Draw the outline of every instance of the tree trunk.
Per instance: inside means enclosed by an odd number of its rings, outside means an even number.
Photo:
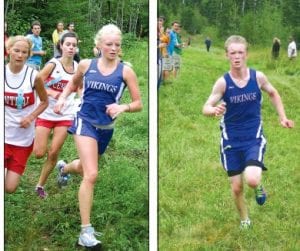
[[[122,0],[121,16],[121,28],[120,26],[121,30],[122,31],[123,31],[124,25],[124,7],[125,3],[124,5],[124,0]]]
[[[243,0],[242,5],[242,11],[241,9],[242,12],[243,17],[245,13],[245,4],[246,0]]]
[[[6,20],[9,4],[9,0],[7,0],[6,3],[5,12],[5,16],[4,16]]]

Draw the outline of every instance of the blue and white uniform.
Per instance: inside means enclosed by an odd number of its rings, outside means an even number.
[[[250,68],[250,78],[246,86],[242,88],[237,86],[232,79],[229,73],[224,74],[224,78],[226,82],[226,88],[223,96],[223,100],[226,104],[226,112],[223,117],[220,124],[221,132],[221,158],[223,165],[229,176],[233,176],[242,173],[246,166],[253,165],[259,166],[263,169],[266,169],[263,164],[263,155],[265,151],[266,139],[264,138],[262,125],[261,112],[262,94],[256,79],[256,71]]]
[[[91,59],[91,63],[87,71],[84,76],[83,83],[83,92],[81,105],[76,117],[71,128],[69,128],[69,132],[73,134],[88,136],[95,138],[98,142],[98,150],[99,154],[103,154],[113,134],[114,120],[106,112],[106,106],[110,104],[116,103],[118,104],[126,87],[123,77],[123,73],[124,63],[118,63],[117,68],[111,74],[104,76],[99,70],[97,66],[98,58]]]

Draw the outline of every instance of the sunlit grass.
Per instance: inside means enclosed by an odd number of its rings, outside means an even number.
[[[278,61],[272,61],[269,48],[250,48],[249,55],[249,67],[263,71],[280,93],[286,109],[287,116],[295,121],[296,127],[292,130],[280,128],[277,114],[268,97],[264,94],[264,101],[262,111],[265,132],[268,142],[265,157],[265,163],[269,170],[263,174],[263,178],[269,197],[265,206],[259,208],[254,199],[254,195],[252,189],[246,188],[246,197],[253,227],[250,231],[241,232],[239,228],[239,219],[231,195],[230,188],[226,173],[222,169],[219,158],[219,140],[220,136],[218,119],[204,117],[201,113],[202,107],[207,98],[216,79],[226,72],[229,68],[223,49],[213,46],[211,52],[207,54],[203,44],[194,45],[183,50],[182,69],[178,77],[170,84],[163,85],[159,91],[159,250],[296,250],[300,249],[299,235],[300,227],[297,219],[300,212],[297,205],[299,200],[299,172],[298,164],[300,160],[299,153],[300,132],[299,128],[300,118],[300,95],[299,60],[292,62],[287,59],[283,50]]]

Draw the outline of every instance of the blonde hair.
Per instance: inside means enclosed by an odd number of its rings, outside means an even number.
[[[280,43],[280,39],[276,37],[274,37],[273,42],[273,43],[277,42]]]
[[[246,51],[248,48],[248,44],[245,38],[241,36],[237,35],[233,35],[228,38],[227,39],[225,42],[224,46],[226,53],[228,50],[228,48],[231,43],[240,43],[245,45],[246,47]]]
[[[16,35],[18,36],[13,36],[9,37],[6,43],[5,44],[7,50],[8,50],[12,47],[13,47],[14,44],[19,41],[23,41],[27,43],[28,43],[28,57],[31,56],[32,42],[29,38],[26,37],[21,35]]]
[[[103,37],[103,36],[107,35],[111,35],[112,34],[122,36],[122,32],[121,31],[116,25],[112,24],[109,24],[105,25],[99,30],[95,36],[94,41],[95,45],[97,46],[101,41]]]

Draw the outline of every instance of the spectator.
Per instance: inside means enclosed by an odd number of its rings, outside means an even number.
[[[54,57],[60,57],[61,55],[59,49],[57,48],[59,45],[59,41],[60,37],[64,31],[64,23],[62,21],[58,21],[56,25],[56,29],[54,30],[52,34],[52,38],[54,53]]]
[[[164,28],[162,26],[161,31],[160,39],[161,43],[160,45],[161,50],[162,60],[162,79],[165,83],[169,78],[170,73],[173,69],[173,63],[172,56],[174,49],[175,40],[176,40],[174,32],[173,34],[172,39],[173,47],[171,44],[170,46],[171,40],[171,30],[170,28],[166,28],[163,32]],[[170,48],[173,48],[171,51]]]
[[[42,62],[42,57],[47,54],[46,53],[43,49],[43,44],[42,39],[40,36],[41,29],[41,25],[39,21],[34,21],[31,26],[32,32],[33,33],[25,36],[31,40],[33,45],[32,50],[32,56],[29,57],[26,64],[32,67],[37,70],[41,70],[40,69]]]
[[[205,42],[207,52],[211,51],[210,50],[210,49],[212,42],[210,38],[211,37],[206,37]]]
[[[272,52],[272,56],[275,60],[276,59],[279,57],[280,47],[280,41],[276,36],[273,40]]]
[[[293,37],[291,37],[289,38],[288,53],[288,58],[291,59],[295,59],[297,56],[297,52],[296,43]]]
[[[181,61],[182,49],[184,45],[181,40],[181,34],[180,36],[181,29],[180,24],[177,22],[173,22],[173,30],[176,36],[176,40],[174,48],[173,57],[173,74],[175,78],[176,78],[181,66]]]
[[[176,34],[174,30],[174,25],[178,25],[180,24],[176,21],[175,20],[172,24],[172,27],[173,29],[166,29],[166,32],[169,37],[169,42],[167,46],[167,50],[168,54],[167,57],[163,58],[163,80],[166,81],[169,79],[170,75],[171,72],[173,71],[174,63],[173,59],[174,49],[177,42],[177,38]]]
[[[161,35],[163,31],[164,28],[163,27],[165,19],[164,17],[159,17],[157,20],[157,88],[159,88],[162,80],[162,48],[164,48],[168,45],[161,41]]]

